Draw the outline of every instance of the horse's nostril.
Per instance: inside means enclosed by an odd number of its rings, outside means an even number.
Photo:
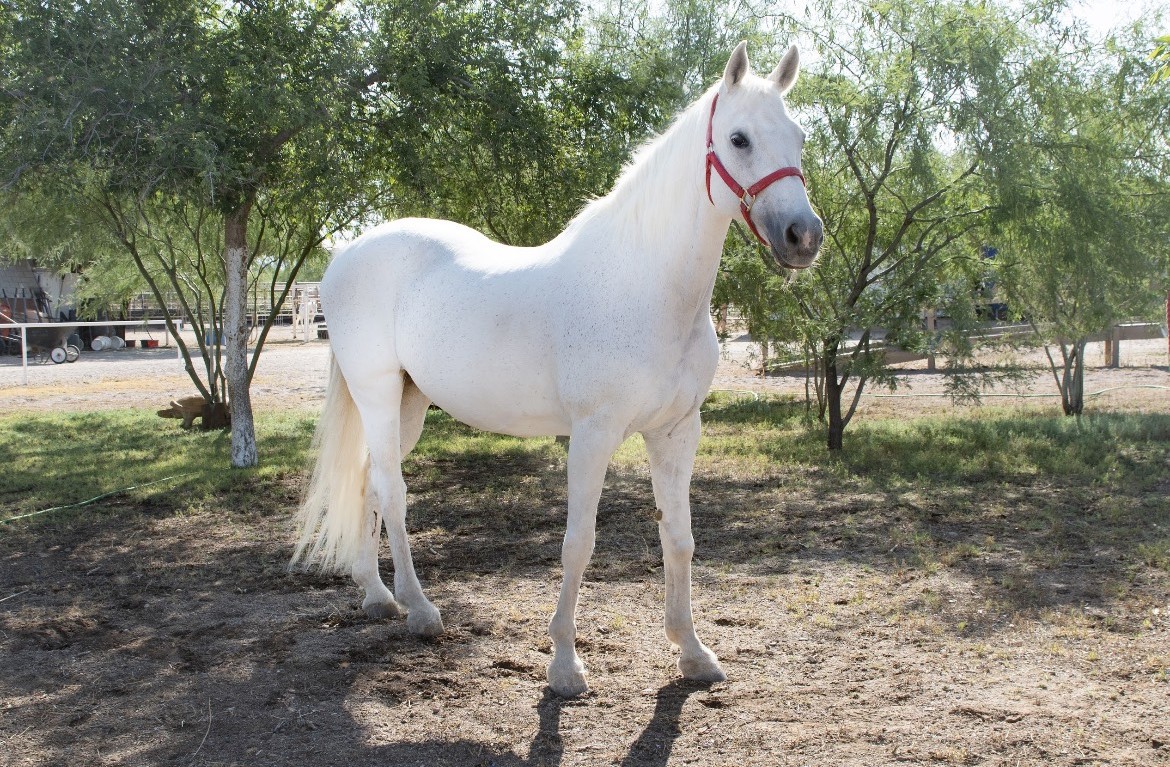
[[[801,238],[801,234],[798,231],[796,224],[791,224],[785,231],[785,237],[788,244],[795,246],[799,244]]]

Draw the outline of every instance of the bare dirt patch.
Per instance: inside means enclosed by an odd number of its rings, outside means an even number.
[[[953,487],[927,494],[896,478],[843,484],[832,472],[778,466],[757,477],[698,474],[693,491],[697,558],[694,577],[698,631],[724,661],[730,681],[705,687],[678,680],[661,626],[663,586],[652,495],[644,470],[612,471],[599,510],[598,546],[582,597],[579,646],[594,690],[579,701],[558,701],[544,689],[549,647],[546,629],[557,595],[564,500],[564,456],[552,446],[489,462],[473,455],[411,465],[412,540],[420,576],[444,616],[449,632],[433,642],[410,637],[402,620],[368,621],[348,579],[286,572],[290,516],[302,479],[282,476],[247,489],[238,508],[192,509],[177,501],[76,515],[0,531],[0,750],[5,765],[400,765],[506,767],[545,765],[1149,765],[1170,764],[1170,584],[1166,487],[1132,490],[1060,485],[1045,477],[1004,483],[991,498]],[[153,366],[133,380],[42,383],[38,394],[0,387],[4,408],[93,409],[185,394],[181,371],[164,381]],[[274,346],[257,381],[260,405],[312,405],[323,389],[324,345]],[[739,388],[738,372],[723,370],[728,388]],[[804,385],[766,380],[758,388]]]

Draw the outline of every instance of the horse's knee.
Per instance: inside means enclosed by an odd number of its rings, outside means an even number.
[[[683,558],[689,561],[693,556],[696,546],[691,530],[674,531],[663,529],[661,533],[661,538],[665,555],[674,559]]]
[[[596,533],[591,530],[579,530],[567,532],[562,545],[562,564],[566,571],[584,569],[592,555],[595,544]]]

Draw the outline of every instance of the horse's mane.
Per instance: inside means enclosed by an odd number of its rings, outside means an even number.
[[[597,224],[617,238],[629,243],[660,241],[671,233],[666,229],[678,218],[669,214],[685,201],[687,192],[701,189],[700,181],[704,158],[702,139],[705,134],[709,96],[717,89],[718,84],[678,115],[666,130],[642,144],[623,169],[609,193],[588,203],[566,228],[565,235],[580,234]]]

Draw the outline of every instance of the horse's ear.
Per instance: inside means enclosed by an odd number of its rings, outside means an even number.
[[[777,84],[782,93],[787,93],[796,82],[799,70],[799,53],[796,45],[792,45],[768,78]]]
[[[726,66],[723,77],[725,87],[729,89],[739,83],[746,75],[750,68],[747,53],[747,40],[740,42],[732,53]]]

